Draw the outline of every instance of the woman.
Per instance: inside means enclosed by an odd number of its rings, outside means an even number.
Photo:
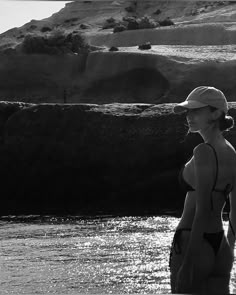
[[[174,108],[174,113],[180,113],[185,112],[187,121],[189,128],[189,132],[196,132],[200,134],[204,142],[195,147],[193,151],[193,155],[180,172],[180,182],[186,190],[186,197],[183,212],[175,233],[172,245],[170,259],[171,283],[171,288],[173,293],[229,293],[229,289],[230,273],[232,268],[235,237],[234,232],[236,228],[236,153],[234,148],[224,137],[222,132],[228,130],[233,127],[234,121],[232,117],[226,116],[228,109],[228,105],[224,94],[219,90],[213,87],[201,86],[196,88],[192,91],[184,102],[177,104]],[[223,229],[222,214],[225,202],[228,197],[230,198],[230,205],[231,209],[229,219],[230,225],[226,236]]]

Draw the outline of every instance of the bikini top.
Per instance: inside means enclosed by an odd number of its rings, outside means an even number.
[[[216,161],[216,174],[214,184],[212,190],[213,191],[218,192],[222,192],[226,202],[228,201],[229,197],[229,193],[231,192],[232,188],[233,187],[229,184],[228,183],[224,189],[216,189],[216,185],[218,177],[218,161],[217,154],[214,148],[211,144],[207,143],[205,144],[207,144],[211,147],[214,152],[215,157]],[[195,191],[195,189],[184,179],[183,175],[183,171],[185,167],[185,165],[184,164],[179,173],[179,181],[180,185],[185,192],[191,191]],[[228,215],[229,222],[232,232],[234,235],[235,237],[235,233],[231,223],[231,221],[229,217],[229,212]],[[213,211],[213,201],[211,197],[211,208]]]
[[[231,185],[229,184],[228,183],[224,189],[216,189],[216,185],[218,177],[218,161],[217,154],[214,148],[211,144],[207,143],[206,144],[210,146],[214,152],[215,157],[216,161],[216,174],[214,183],[212,191],[221,192],[226,196],[228,196],[228,195],[232,189]],[[195,191],[195,187],[194,189],[184,178],[183,173],[185,166],[186,165],[183,165],[180,170],[179,175],[179,183],[182,189],[187,192],[190,191]]]
[[[178,178],[180,186],[184,192],[185,190],[186,194],[188,191],[195,191],[195,190],[184,178],[183,173],[185,166],[186,165],[183,165],[180,170],[179,173],[179,180]],[[188,162],[190,160],[189,158]]]

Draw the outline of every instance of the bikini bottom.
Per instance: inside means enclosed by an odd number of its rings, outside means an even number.
[[[222,229],[221,231],[213,233],[204,233],[203,235],[204,239],[208,242],[213,249],[213,250],[216,256],[218,252],[221,244],[222,239],[224,235],[224,231]],[[184,231],[191,231],[191,228],[179,228],[181,229],[177,229],[174,235],[174,236],[171,248],[169,260],[169,267],[171,264],[171,259],[173,254],[173,250],[176,254],[181,254],[182,252],[180,240],[181,234]]]

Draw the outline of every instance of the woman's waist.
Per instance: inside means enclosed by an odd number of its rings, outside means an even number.
[[[202,229],[204,233],[212,233],[219,232],[223,230],[224,230],[223,223],[222,221],[217,221],[219,222],[214,221],[214,223],[208,222],[205,227],[204,225]],[[176,230],[180,230],[191,231],[192,229],[193,223],[191,222],[181,222],[181,220],[176,229]]]
[[[205,232],[217,232],[224,229],[222,216],[219,212],[219,214],[210,214],[208,217],[207,221],[203,226],[202,230]],[[177,224],[177,229],[185,228],[188,229],[192,229],[195,214],[183,214],[180,220],[178,226]]]

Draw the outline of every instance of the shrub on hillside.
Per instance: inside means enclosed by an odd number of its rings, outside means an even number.
[[[150,17],[146,15],[140,18],[134,17],[123,17],[123,21],[116,25],[113,31],[114,33],[119,32],[126,30],[131,30],[146,29],[150,29],[155,28],[160,26],[160,24]]]
[[[76,53],[89,51],[89,45],[86,43],[84,37],[79,34],[73,34],[71,33],[67,35],[66,39],[66,43],[71,43],[71,51]]]
[[[42,36],[34,35],[30,34],[25,36],[24,40],[22,43],[21,52],[28,54],[58,54],[73,53],[88,52],[90,47],[86,43],[83,37],[79,34],[72,34],[74,33],[66,34],[61,31],[54,31],[53,33],[47,36]]]
[[[18,36],[17,39],[20,39],[26,37],[24,36],[26,35],[22,34]]]
[[[117,21],[112,17],[109,18],[105,21],[108,23],[115,23]]]
[[[161,14],[161,10],[159,9],[158,9],[153,13],[156,15],[157,15]]]
[[[159,23],[155,21],[155,20],[150,17],[146,15],[140,18],[133,17],[129,17],[123,18],[123,20],[126,24],[127,22],[127,28],[128,30],[141,29],[148,29],[155,28],[159,26]]]
[[[135,30],[139,29],[139,23],[137,19],[132,19],[128,22],[127,29],[130,30]]]
[[[131,6],[129,6],[124,9],[129,13],[135,12],[135,8]]]
[[[87,24],[81,23],[83,24],[80,24],[79,28],[83,30],[90,28],[91,27]]]
[[[41,32],[48,32],[53,30],[49,27],[45,26],[41,28]]]
[[[115,26],[113,31],[114,33],[121,32],[127,30],[127,27],[124,25],[120,24]]]
[[[133,16],[129,16],[127,17],[128,16],[122,18],[122,22],[119,23],[122,24],[127,28],[127,27],[130,22],[135,22],[137,18],[138,17]]]
[[[165,20],[161,21],[159,21],[160,26],[169,26],[174,25],[174,23],[168,16]]]
[[[114,28],[117,24],[117,22],[114,18],[110,17],[112,18],[107,19],[104,24],[103,27],[103,29],[107,29]]]
[[[67,19],[63,22],[66,23],[74,22],[78,21],[79,18],[78,17],[74,17],[74,18]]]
[[[139,24],[139,29],[142,29],[155,28],[161,25],[158,24],[160,23],[158,23],[154,20],[151,18],[147,16],[142,17],[141,20],[140,18],[138,22]]]
[[[31,30],[33,30],[37,29],[37,26],[36,25],[32,25],[28,28]]]

